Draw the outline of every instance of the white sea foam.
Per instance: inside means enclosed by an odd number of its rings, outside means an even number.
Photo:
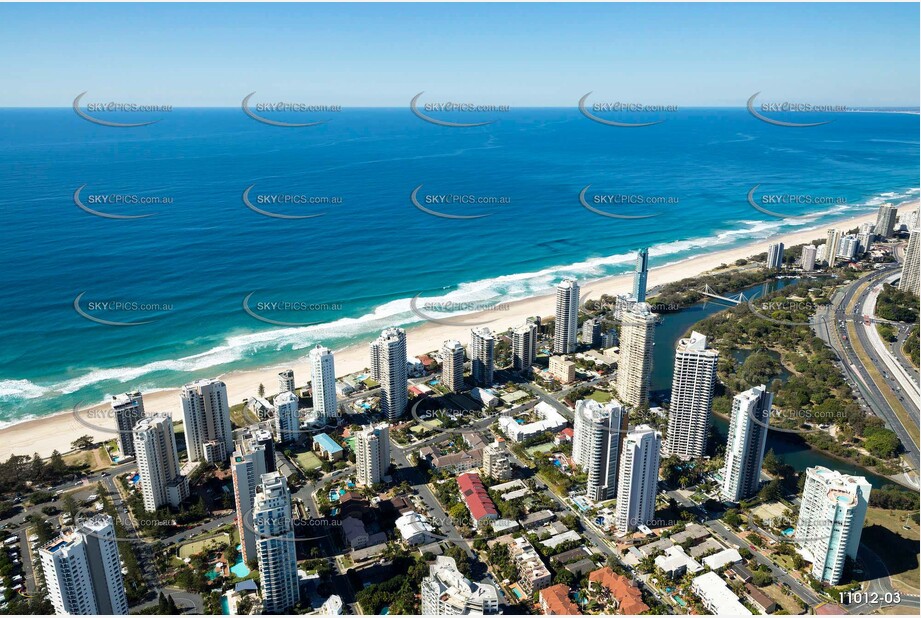
[[[145,376],[159,372],[191,373],[232,364],[266,350],[302,350],[325,340],[354,341],[391,325],[419,322],[420,318],[411,310],[412,296],[385,302],[362,316],[341,318],[332,322],[302,327],[290,327],[230,335],[222,344],[204,352],[175,359],[160,360],[138,366],[91,370],[84,375],[55,384],[43,386],[24,380],[0,380],[0,400],[28,400],[51,394],[69,394],[102,382],[135,383]],[[460,284],[439,294],[421,292],[420,301],[446,303],[507,302],[550,292],[555,284],[565,277],[574,277],[587,282],[628,271],[635,258],[633,251],[562,265],[553,266],[530,272],[509,274]],[[868,212],[874,205],[899,198],[907,199],[916,195],[920,189],[914,188],[901,194],[888,192],[870,198],[859,204],[839,205],[803,218],[768,220],[747,219],[735,222],[740,227],[692,239],[677,240],[652,246],[649,253],[659,266],[686,260],[703,250],[710,250],[773,236],[788,228],[809,229],[810,224],[817,229],[824,225],[820,220],[831,216],[854,215]],[[438,312],[439,318],[461,315],[466,312]],[[162,389],[152,383],[147,391]]]

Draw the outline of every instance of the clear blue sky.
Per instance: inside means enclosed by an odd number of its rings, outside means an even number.
[[[413,95],[424,90],[426,100],[505,104],[513,106],[571,106],[587,91],[594,91],[593,100],[702,106],[741,106],[757,90],[765,100],[854,105],[919,105],[919,4],[820,4],[398,4],[304,5],[282,4],[134,4],[122,5],[0,4],[0,106],[68,106],[79,92],[89,91],[88,100],[171,104],[177,106],[237,106],[245,94],[257,90],[257,100],[338,104],[346,106],[405,106]]]

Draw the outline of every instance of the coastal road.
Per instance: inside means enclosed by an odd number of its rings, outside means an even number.
[[[848,336],[847,324],[857,319],[862,321],[862,316],[853,309],[848,313],[847,309],[852,305],[852,301],[859,290],[864,290],[875,281],[892,274],[891,268],[872,273],[853,282],[843,290],[836,291],[831,302],[831,306],[819,310],[814,317],[812,326],[817,335],[832,347],[838,354],[844,375],[859,394],[871,412],[883,420],[898,436],[915,470],[918,470],[919,452],[918,447],[881,390],[887,387],[874,381],[867,367],[862,363],[853,346],[863,346],[859,340],[854,341]],[[876,361],[877,366],[881,366],[883,361]],[[873,355],[868,351],[867,356],[872,359]],[[860,328],[854,328],[859,336]]]

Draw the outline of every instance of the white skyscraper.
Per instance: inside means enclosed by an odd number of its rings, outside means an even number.
[[[194,462],[205,460],[210,463],[225,461],[233,451],[232,429],[226,387],[223,382],[216,380],[202,380],[183,386],[180,395],[183,412],[184,428],[188,459]]]
[[[807,244],[802,247],[801,262],[801,266],[804,271],[814,271],[817,258],[817,247],[812,244]]]
[[[834,228],[827,229],[827,234],[825,256],[825,260],[829,266],[834,266],[838,248],[840,244],[841,232]]]
[[[230,466],[234,491],[238,530],[243,557],[246,562],[257,557],[256,548],[256,537],[253,525],[253,512],[256,489],[263,475],[274,471],[274,453],[267,448],[266,439],[271,445],[272,435],[266,430],[246,430],[231,458]]]
[[[531,369],[536,357],[538,326],[535,322],[528,320],[525,324],[513,330],[512,335],[512,361],[513,369],[521,373],[530,373]]]
[[[898,212],[896,208],[891,203],[886,203],[879,206],[877,221],[873,232],[878,236],[885,239],[891,237],[893,234]]]
[[[919,269],[921,269],[921,254],[919,254],[919,244],[921,244],[921,230],[917,229],[913,229],[910,234],[899,283],[899,289],[910,292],[917,296],[921,290],[921,277],[919,277]]]
[[[859,247],[859,240],[857,236],[848,234],[841,237],[838,250],[838,256],[849,260],[853,260],[857,256]]]
[[[380,352],[380,346],[379,339],[376,339],[369,343],[369,354],[370,374],[372,379],[380,383],[381,377]]]
[[[556,286],[556,299],[553,354],[569,354],[575,352],[577,345],[577,333],[580,287],[575,279],[565,279]]]
[[[619,475],[615,521],[616,528],[622,533],[627,533],[633,530],[640,524],[645,524],[652,520],[655,508],[661,445],[661,434],[648,425],[641,425],[626,434],[623,444]]]
[[[372,486],[382,482],[390,465],[389,424],[383,424],[366,426],[356,433],[356,468],[358,484],[366,486]]]
[[[122,457],[134,456],[134,449],[133,428],[144,415],[144,406],[141,391],[136,391],[117,395],[112,397],[111,407],[116,421],[118,447]]]
[[[806,479],[794,539],[804,557],[812,563],[812,575],[818,580],[831,585],[837,585],[841,579],[846,557],[856,558],[872,485],[864,478],[847,475],[821,466],[806,469]]]
[[[166,413],[142,418],[134,428],[134,444],[140,479],[139,483],[145,510],[152,513],[162,506],[168,504],[177,508],[189,494],[188,480],[180,474],[179,462],[174,430],[171,418]]]
[[[672,389],[665,452],[669,455],[677,455],[685,459],[704,456],[706,449],[713,394],[719,357],[717,350],[707,348],[707,337],[695,331],[689,337],[679,340],[676,350]]]
[[[767,253],[766,267],[770,269],[779,270],[783,267],[784,247],[784,243],[775,243],[769,245]]]
[[[67,615],[128,614],[128,607],[113,520],[109,515],[98,515],[80,524],[75,531],[65,533],[46,544],[38,551],[49,595],[56,614]]]
[[[749,497],[758,491],[773,398],[763,384],[738,394],[733,398],[731,418],[727,439],[721,495],[724,499],[735,502]]]
[[[646,302],[638,303],[623,311],[621,318],[620,349],[616,380],[616,388],[619,400],[626,405],[637,407],[645,405],[648,401],[648,392],[649,380],[652,368],[654,336],[656,317]]]
[[[293,369],[286,369],[278,374],[279,393],[288,392],[295,392],[295,379]]]
[[[494,335],[488,327],[478,327],[472,329],[471,334],[470,354],[471,362],[471,376],[475,385],[487,387],[492,386],[493,382],[495,355],[494,357],[495,340]]]
[[[588,476],[587,483],[587,497],[595,503],[615,498],[622,445],[627,429],[628,415],[624,407],[615,399],[605,405],[593,400],[578,400],[575,411],[573,445],[572,458]]]
[[[284,476],[277,472],[263,474],[254,499],[253,520],[264,613],[271,614],[286,613],[299,602],[299,586],[295,548],[294,524],[292,514],[291,496]]]
[[[273,402],[275,409],[275,427],[278,441],[284,443],[293,441],[297,439],[300,430],[299,401],[297,396],[292,392],[285,392],[276,396]]]
[[[601,343],[601,322],[597,319],[587,319],[583,322],[582,329],[582,344],[596,349]]]
[[[481,615],[498,613],[499,604],[497,591],[494,586],[472,582],[460,573],[453,558],[439,555],[430,567],[430,574],[423,578],[421,586],[421,615],[437,616],[452,615]]]
[[[394,421],[404,414],[408,402],[407,387],[407,362],[406,335],[404,329],[391,327],[384,330],[376,341],[376,346],[372,346],[372,355],[376,348],[377,356],[377,363],[380,374],[381,392],[380,403],[381,411],[389,421]]]
[[[334,420],[339,418],[338,405],[336,392],[334,356],[329,348],[318,345],[309,353],[309,362],[311,369],[311,374],[314,410],[322,420]]]
[[[464,390],[464,349],[461,343],[456,340],[446,340],[442,347],[442,384],[454,393]]]

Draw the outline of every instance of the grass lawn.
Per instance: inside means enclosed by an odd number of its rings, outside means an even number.
[[[189,542],[179,547],[179,557],[183,559],[202,552],[207,549],[220,547],[231,542],[231,535],[226,533],[216,535]]]
[[[296,459],[301,467],[306,470],[312,470],[321,468],[322,464],[318,456],[311,451],[305,451],[296,455]]]
[[[612,398],[612,394],[605,391],[595,390],[586,398],[594,400],[601,403],[608,403]]]
[[[801,607],[796,597],[790,594],[786,594],[779,584],[775,583],[760,589],[769,596],[790,615],[797,615],[802,611]]]
[[[912,520],[910,511],[888,510],[870,507],[868,510],[860,542],[869,548],[886,563],[895,589],[905,594],[917,594],[919,587],[919,581],[921,557],[919,557],[919,525]]]

